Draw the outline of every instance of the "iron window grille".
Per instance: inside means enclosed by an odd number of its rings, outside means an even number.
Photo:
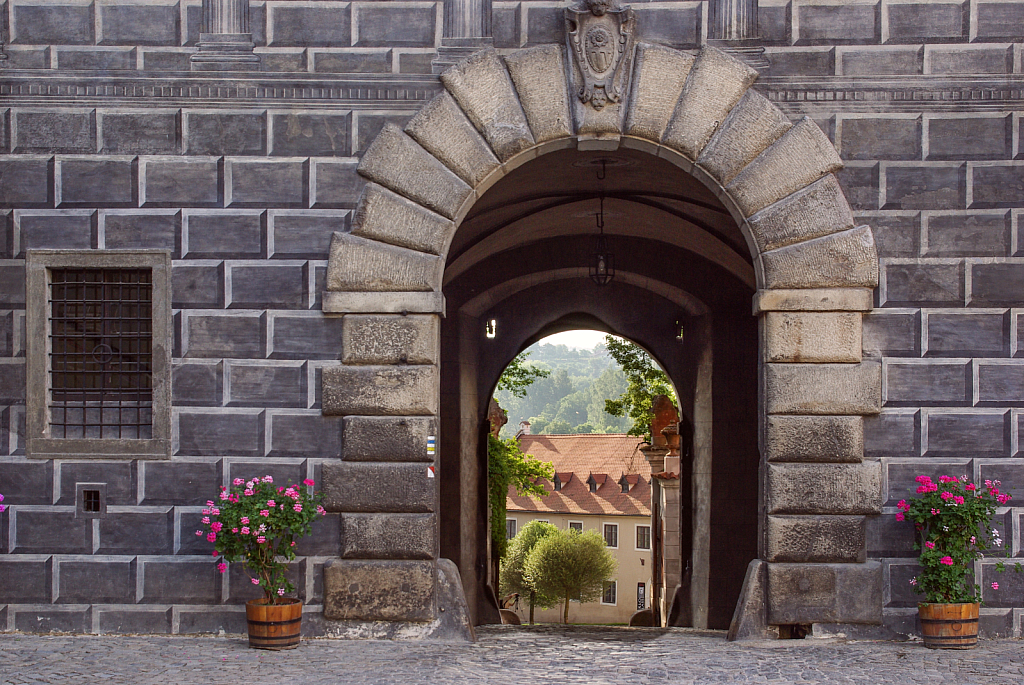
[[[115,438],[152,439],[152,356],[153,341],[152,318],[152,269],[61,268],[51,270],[50,286],[49,381],[50,435],[54,438]]]
[[[37,458],[169,458],[171,449],[170,369],[171,365],[170,252],[162,250],[115,251],[93,250],[29,250],[26,254],[26,455]]]

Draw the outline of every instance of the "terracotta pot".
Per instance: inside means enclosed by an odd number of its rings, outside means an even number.
[[[971,649],[977,645],[980,603],[920,603],[918,607],[923,639],[926,647],[934,649]]]
[[[246,613],[248,625],[249,644],[251,648],[274,650],[293,649],[297,647],[300,641],[302,603],[297,599],[283,599],[280,604],[267,604],[264,598],[249,600],[246,604]]]

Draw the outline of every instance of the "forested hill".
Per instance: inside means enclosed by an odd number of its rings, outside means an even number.
[[[575,350],[565,346],[537,343],[526,350],[530,353],[525,363],[550,371],[549,377],[538,380],[529,387],[526,398],[517,398],[506,392],[498,392],[495,397],[501,407],[507,411],[509,421],[501,432],[504,437],[511,437],[517,431],[520,420],[530,420],[533,433],[561,434],[570,433],[623,433],[629,429],[630,421],[627,417],[618,418],[604,412],[604,400],[617,399],[627,388],[626,378],[603,344],[599,344],[592,350]]]

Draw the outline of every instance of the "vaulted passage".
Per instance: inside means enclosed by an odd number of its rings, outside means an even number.
[[[547,334],[584,326],[630,338],[651,352],[669,373],[679,394],[686,423],[697,428],[689,434],[682,501],[682,530],[669,532],[680,541],[684,564],[668,568],[670,591],[681,582],[687,564],[691,566],[692,586],[686,587],[698,626],[728,627],[748,562],[757,557],[757,323],[750,311],[754,275],[745,241],[730,215],[710,191],[675,166],[642,152],[623,150],[613,152],[562,150],[519,167],[483,195],[454,235],[445,272],[446,317],[442,323],[440,555],[457,561],[476,623],[498,620],[486,585],[497,586],[488,575],[485,432],[487,403],[500,373],[516,353]],[[615,276],[606,286],[592,281],[602,207],[607,249],[613,256]],[[493,338],[485,333],[489,321],[494,321]]]

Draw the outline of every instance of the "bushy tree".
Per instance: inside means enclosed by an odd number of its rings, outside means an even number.
[[[568,623],[569,603],[571,598],[584,602],[595,601],[601,596],[604,582],[613,578],[617,567],[617,562],[607,548],[603,537],[595,531],[580,532],[571,530],[559,530],[540,539],[527,557],[525,564],[525,573],[531,584],[541,593],[559,597],[563,602],[563,623]]]
[[[611,356],[621,367],[628,382],[627,388],[618,399],[605,401],[605,411],[614,416],[627,416],[634,422],[628,431],[629,435],[643,436],[646,441],[651,441],[650,428],[654,419],[653,402],[655,396],[665,394],[674,404],[678,404],[669,378],[648,353],[636,344],[611,336],[606,336],[605,343]]]
[[[515,592],[529,600],[529,623],[534,624],[534,608],[549,608],[557,604],[559,597],[538,591],[525,572],[525,563],[530,553],[538,542],[549,535],[558,532],[558,528],[547,522],[535,520],[530,522],[519,531],[509,544],[507,554],[501,565],[500,578],[500,593],[504,596]]]

